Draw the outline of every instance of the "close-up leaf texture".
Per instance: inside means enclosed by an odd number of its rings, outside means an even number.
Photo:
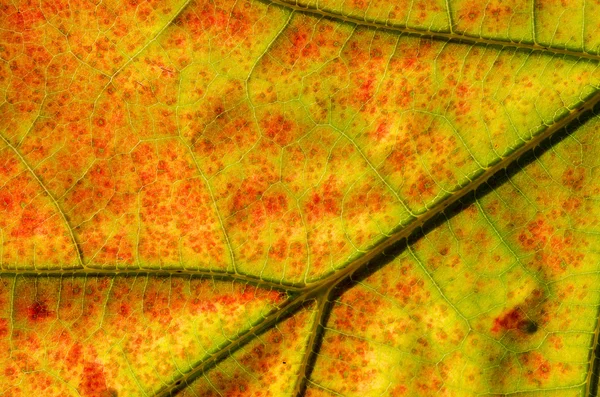
[[[0,396],[128,397],[133,396],[240,397],[502,396],[597,397],[600,367],[600,0],[0,0]]]

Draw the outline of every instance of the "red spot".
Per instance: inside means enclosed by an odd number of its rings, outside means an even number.
[[[78,365],[82,360],[83,357],[82,346],[80,343],[76,343],[76,344],[72,346],[67,355],[66,360],[65,360],[68,365],[68,367],[74,367]]]
[[[42,320],[48,318],[51,314],[46,304],[42,302],[37,301],[32,304],[34,305],[29,306],[27,311],[27,315],[30,321],[37,321]]]
[[[389,135],[390,130],[390,126],[386,121],[382,121],[378,126],[374,133],[374,136],[377,141],[381,141],[382,140]]]
[[[463,98],[467,96],[469,94],[470,90],[466,85],[462,84],[461,84],[457,87],[456,92],[457,96],[461,98]]]
[[[557,230],[544,218],[539,217],[529,223],[526,230],[519,234],[518,241],[525,251],[533,251],[529,265],[533,266],[538,272],[543,270],[555,273],[563,273],[569,267],[579,267],[583,261],[585,254],[580,249],[576,249],[581,242],[575,242],[573,233],[569,230],[563,231]]]
[[[0,338],[3,338],[7,336],[8,335],[9,325],[8,320],[6,319],[0,319]]]
[[[276,215],[280,215],[287,210],[288,206],[287,199],[284,194],[279,194],[275,195],[271,195],[264,198],[263,201],[267,214],[271,216]]]
[[[119,314],[124,317],[128,317],[129,316],[131,312],[131,308],[129,304],[124,303],[120,306],[119,310]]]
[[[339,206],[342,198],[342,194],[339,190],[336,181],[332,175],[320,188],[320,192],[314,192],[306,206],[309,220],[319,219],[326,215],[338,215],[340,211],[340,207]]]
[[[207,300],[195,299],[193,302],[193,306],[197,311],[202,312],[209,312],[214,313],[217,311],[216,307],[211,301]]]
[[[7,191],[0,191],[0,210],[8,212],[13,211],[14,207],[14,202],[13,198],[9,192]]]
[[[294,140],[295,136],[294,132],[295,128],[295,124],[290,120],[281,115],[271,115],[261,119],[261,124],[267,137],[282,146],[284,146],[290,143]]]
[[[490,8],[487,10],[498,23],[499,21],[501,16],[502,10],[500,7],[495,7],[497,8]]]
[[[298,26],[290,29],[289,42],[290,40],[291,45],[284,49],[285,53],[288,58],[287,62],[293,64],[301,57],[310,58],[315,58],[320,54],[318,46],[312,42],[312,28],[305,26]]]
[[[542,386],[542,382],[549,379],[552,368],[548,360],[547,360],[540,354],[536,352],[522,354],[519,359],[525,370],[525,374],[529,382],[538,386]]]
[[[585,169],[581,167],[575,168],[570,168],[565,171],[562,176],[562,181],[563,185],[575,191],[579,191],[583,188],[585,179]]]
[[[38,228],[43,222],[43,219],[40,219],[40,212],[35,210],[31,207],[27,207],[23,212],[19,224],[10,234],[14,237],[20,237],[24,238],[31,237],[39,231]]]
[[[269,252],[269,256],[274,259],[280,261],[282,261],[286,259],[288,252],[288,245],[285,239],[281,238],[275,243],[271,245]]]
[[[355,9],[356,8],[362,9],[366,8],[366,7],[368,3],[366,1],[362,0],[352,0],[352,3]]]
[[[408,193],[410,197],[414,197],[421,196],[429,197],[433,195],[435,187],[437,186],[434,180],[429,176],[423,173],[419,173],[417,181],[410,186]]]
[[[521,308],[517,307],[498,317],[494,320],[494,324],[490,331],[497,333],[501,331],[517,330],[522,333],[531,333],[537,331],[537,325],[527,317]]]
[[[79,390],[82,395],[86,397],[108,397],[114,394],[107,387],[103,367],[99,364],[92,362],[85,362],[82,379],[79,385]]]
[[[245,180],[241,188],[236,192],[233,198],[231,208],[232,213],[239,211],[243,209],[259,198],[261,192],[253,186],[250,181],[247,184]]]
[[[274,291],[269,291],[268,294],[269,300],[270,300],[276,303],[282,302],[289,297],[285,291],[276,291],[272,290]]]
[[[309,39],[309,34],[306,32],[304,32],[296,30],[297,31],[294,31],[290,38],[293,46],[297,48],[301,48],[305,46]]]
[[[373,97],[375,91],[376,85],[376,80],[373,74],[369,74],[369,76],[365,78],[364,77],[360,83],[359,90],[357,94],[357,98],[361,104],[366,102]]]
[[[461,14],[461,19],[465,19],[471,22],[473,22],[478,19],[481,11],[477,9],[471,9],[467,11],[466,11]]]
[[[408,69],[414,66],[417,61],[417,58],[415,57],[409,57],[411,56],[403,58],[403,64],[402,68],[404,69]]]
[[[5,376],[10,379],[13,380],[16,378],[15,373],[16,375],[16,370],[12,367],[7,367],[4,372]]]

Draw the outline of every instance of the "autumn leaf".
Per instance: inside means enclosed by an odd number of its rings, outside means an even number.
[[[600,370],[599,318],[600,308],[600,93],[600,3],[594,0],[493,0],[482,2],[459,0],[104,0],[0,1],[0,395],[5,396],[465,396],[498,395],[597,396]]]

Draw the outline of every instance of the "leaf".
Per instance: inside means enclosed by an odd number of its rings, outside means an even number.
[[[0,264],[0,389],[3,395],[127,396],[132,395],[240,396],[433,395],[464,396],[491,394],[598,395],[598,222],[599,82],[598,58],[600,19],[595,2],[468,1],[337,2],[133,0],[99,2],[45,1],[2,4],[0,18]]]

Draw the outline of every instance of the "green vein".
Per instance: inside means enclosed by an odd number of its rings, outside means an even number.
[[[34,171],[21,154],[1,133],[0,135],[0,139],[4,142],[7,147],[11,149],[34,178],[50,199],[57,210],[60,216],[63,220],[68,232],[74,248],[78,262],[81,268],[85,268],[83,260],[82,251],[76,239],[72,228],[68,221],[64,212],[54,196],[46,187],[39,177]]]

